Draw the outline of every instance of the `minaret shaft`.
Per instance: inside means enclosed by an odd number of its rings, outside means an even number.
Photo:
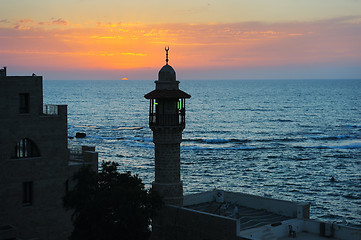
[[[161,127],[163,128],[153,127],[153,141],[155,145],[155,180],[152,185],[154,190],[156,190],[163,197],[165,202],[169,204],[181,206],[183,205],[183,184],[181,180],[180,173],[180,144],[182,140],[182,132],[183,128],[177,127],[169,128]]]
[[[172,183],[180,181],[180,148],[179,144],[155,144],[155,181],[161,183]]]

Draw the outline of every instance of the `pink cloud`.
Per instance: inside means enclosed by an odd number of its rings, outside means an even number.
[[[32,19],[21,19],[16,22],[14,26],[14,29],[20,30],[20,29],[24,30],[28,30],[34,27],[43,26],[50,26],[52,25],[57,26],[61,25],[65,26],[69,24],[69,22],[60,18],[50,21],[42,21],[38,22]],[[10,23],[10,22],[5,20],[4,23]]]
[[[19,29],[25,30],[29,30],[30,28],[30,27],[19,24],[16,24],[14,27],[14,29],[21,30]]]
[[[58,18],[60,19],[54,20],[52,21],[51,24],[56,25],[68,25],[69,24],[68,21],[62,19],[62,18]]]
[[[34,23],[35,21],[31,19],[21,19],[17,22],[24,24],[22,23]]]

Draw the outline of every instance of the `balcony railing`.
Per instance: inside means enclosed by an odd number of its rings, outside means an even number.
[[[58,105],[46,104],[47,105],[43,105],[43,114],[46,115],[58,115],[59,113],[58,109]]]
[[[70,145],[68,146],[69,154],[69,160],[73,162],[81,162],[86,163],[97,162],[98,157],[98,153],[96,152],[95,151],[95,147],[91,146],[78,146]]]
[[[83,161],[83,154],[82,147],[80,146],[69,146],[69,157],[71,161]]]
[[[154,126],[184,126],[185,122],[185,115],[180,112],[178,113],[180,114],[161,114],[151,113],[149,117],[149,123],[151,127]]]

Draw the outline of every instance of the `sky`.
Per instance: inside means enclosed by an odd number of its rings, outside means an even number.
[[[159,69],[165,64],[165,46],[169,46],[169,64],[177,71],[177,80],[199,79],[361,79],[361,0],[171,0],[42,0],[0,0],[0,66],[8,66],[8,75],[29,75],[35,73],[49,80],[119,80],[123,79],[136,80],[156,80]]]

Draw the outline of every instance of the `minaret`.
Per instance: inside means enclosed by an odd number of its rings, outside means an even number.
[[[155,180],[152,184],[153,190],[157,191],[162,196],[165,203],[179,206],[183,206],[183,184],[180,177],[180,144],[182,140],[182,132],[185,126],[185,99],[192,97],[188,94],[178,89],[179,81],[176,81],[176,74],[174,70],[168,63],[168,55],[169,47],[166,47],[166,63],[159,72],[157,81],[155,81],[156,89],[143,96],[147,99],[150,99],[149,116],[149,125],[153,133],[153,141],[155,145]]]

